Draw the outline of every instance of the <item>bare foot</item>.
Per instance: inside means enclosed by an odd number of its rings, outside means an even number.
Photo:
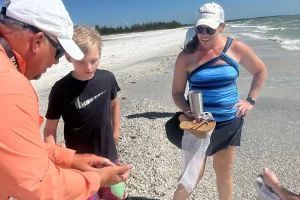
[[[267,168],[264,168],[264,176],[263,174],[264,183],[269,186],[273,188],[276,187],[277,183],[278,185],[278,180],[274,172],[271,170]]]

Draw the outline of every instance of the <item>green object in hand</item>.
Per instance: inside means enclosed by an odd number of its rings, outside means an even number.
[[[110,186],[110,187],[112,194],[113,194],[117,197],[121,199],[122,199],[125,191],[125,184],[124,182],[120,182],[120,183]]]

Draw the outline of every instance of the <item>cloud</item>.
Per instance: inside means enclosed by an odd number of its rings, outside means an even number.
[[[125,26],[130,27],[129,23],[126,21],[124,21],[125,25]]]

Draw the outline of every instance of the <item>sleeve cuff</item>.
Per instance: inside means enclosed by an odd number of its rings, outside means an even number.
[[[75,151],[71,149],[65,148],[63,148],[61,144],[59,144],[55,146],[55,164],[63,166],[70,168],[71,168],[72,161],[75,154]]]
[[[81,172],[87,177],[88,177],[89,182],[90,180],[90,186],[91,194],[96,193],[99,189],[101,185],[101,181],[100,177],[97,172],[92,171],[88,171],[86,172]]]

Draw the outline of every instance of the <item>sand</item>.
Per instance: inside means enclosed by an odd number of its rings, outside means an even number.
[[[171,199],[176,185],[176,181],[181,170],[181,152],[166,139],[164,128],[164,123],[178,110],[172,100],[171,95],[171,88],[174,64],[176,58],[182,47],[187,27],[178,29],[146,32],[103,37],[103,48],[100,68],[107,69],[114,73],[121,88],[121,92],[118,95],[121,105],[121,136],[118,150],[122,163],[132,163],[134,167],[131,172],[131,176],[127,182],[127,190],[132,199]],[[268,78],[255,107],[253,111],[245,120],[242,137],[241,146],[237,150],[233,173],[234,179],[234,200],[255,199],[256,195],[253,183],[257,175],[262,172],[263,167],[269,167],[275,171],[283,185],[295,192],[299,192],[300,171],[298,167],[300,162],[299,135],[300,123],[298,116],[300,107],[299,102],[300,98],[299,89],[300,83],[299,52],[283,50],[271,41],[264,41],[247,38],[234,34],[234,38],[244,41],[258,54],[268,67]],[[39,97],[41,115],[46,113],[49,91],[54,83],[72,70],[72,66],[63,58],[58,65],[48,70],[39,81],[32,81]],[[212,164],[212,158],[209,158],[204,176],[190,199],[203,199],[207,200],[218,199],[214,172]],[[238,83],[241,98],[246,98],[252,78],[242,67]],[[58,141],[63,143],[62,130],[62,123],[60,123]],[[229,29],[225,34],[231,34]]]

